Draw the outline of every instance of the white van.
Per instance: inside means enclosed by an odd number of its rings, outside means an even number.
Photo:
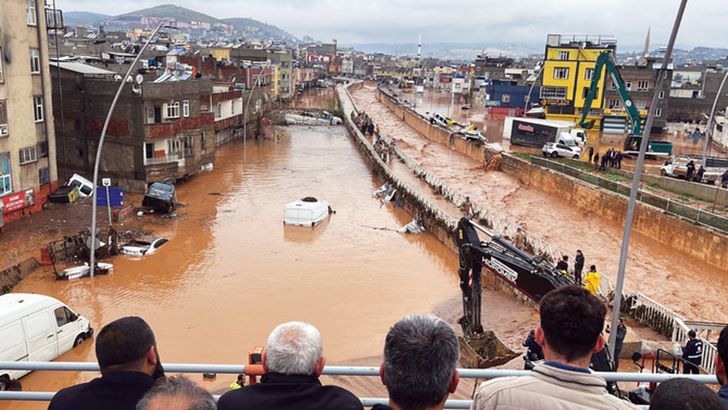
[[[302,226],[309,226],[313,227],[327,219],[332,212],[331,208],[327,202],[311,197],[306,197],[302,199],[285,205],[284,212],[284,224]]]
[[[76,186],[78,189],[80,197],[87,197],[92,195],[93,191],[93,183],[89,180],[77,174],[73,174],[73,175],[69,180],[67,186]]]
[[[93,331],[87,319],[75,313],[63,303],[49,296],[33,294],[11,293],[0,296],[0,361],[51,361],[79,344],[92,335]],[[6,370],[0,369],[0,390],[6,390],[11,380],[15,380],[29,373],[27,370]]]

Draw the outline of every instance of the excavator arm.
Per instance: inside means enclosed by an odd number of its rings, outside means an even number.
[[[584,128],[589,129],[593,128],[594,120],[588,121],[586,119],[590,112],[593,101],[596,97],[601,76],[602,71],[605,66],[611,77],[630,119],[631,125],[631,136],[641,136],[641,119],[638,111],[634,105],[622,78],[616,66],[613,61],[611,52],[602,52],[597,58],[595,65],[589,90],[586,98],[584,104],[581,117],[579,121],[579,125]]]

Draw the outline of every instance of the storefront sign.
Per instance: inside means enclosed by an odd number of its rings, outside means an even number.
[[[1,198],[0,207],[3,208],[3,213],[6,214],[34,205],[35,202],[34,191],[31,189],[26,191],[12,194],[5,196]]]

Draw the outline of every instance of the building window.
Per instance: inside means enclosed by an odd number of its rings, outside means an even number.
[[[155,118],[155,107],[151,106],[147,106],[149,107],[146,107],[146,123],[148,124],[152,124],[156,123]]]
[[[587,81],[591,81],[593,77],[594,71],[595,70],[591,68],[587,68],[585,71],[585,80]]]
[[[0,102],[0,138],[9,136],[8,122],[7,119],[7,104],[4,100]]]
[[[182,109],[182,113],[183,117],[189,117],[190,115],[190,107],[189,100],[183,100]]]
[[[662,108],[656,108],[655,113],[655,117],[661,117],[662,112]]]
[[[569,60],[569,51],[559,51],[558,54],[558,60]]]
[[[201,150],[203,153],[206,152],[206,134],[203,130],[201,133],[200,142]]]
[[[180,143],[178,139],[169,139],[171,140],[167,140],[168,146],[167,154],[171,156],[172,155],[176,155],[179,153],[180,149]]]
[[[12,192],[11,170],[10,163],[10,152],[5,152],[0,154],[0,195],[3,195]]]
[[[631,81],[627,81],[625,84],[626,89],[631,91],[632,89],[632,83]]]
[[[214,118],[220,118],[221,116],[221,103],[217,103],[214,108]]]
[[[44,158],[48,156],[48,141],[42,141],[37,144],[37,154],[38,158]]]
[[[607,108],[612,109],[616,109],[620,107],[620,100],[616,98],[609,98],[607,102]]]
[[[35,122],[40,122],[44,121],[43,96],[35,96],[33,97],[34,109],[34,118]]]
[[[569,77],[569,68],[567,67],[556,67],[554,70],[554,79],[568,79]]]
[[[612,81],[610,79],[609,83],[609,87],[611,90],[615,90],[616,88],[616,84]]]
[[[35,145],[30,147],[26,147],[19,150],[19,161],[20,165],[32,163],[37,161],[37,149]]]
[[[192,136],[185,136],[183,141],[184,145],[184,154],[186,157],[193,156],[194,152],[193,148],[194,144],[194,137]]]
[[[647,105],[647,102],[644,100],[637,100],[636,105],[638,109],[643,110],[641,109],[646,109]]]
[[[648,91],[649,89],[649,81],[644,80],[640,80],[639,82],[638,80],[637,89],[639,91]]]
[[[179,101],[170,101],[166,106],[166,118],[179,118],[180,116],[180,105]]]
[[[588,95],[590,87],[584,87],[583,89],[582,98],[586,99]],[[596,98],[599,94],[599,90],[597,87],[594,98]]]
[[[658,95],[658,99],[664,99],[665,95],[665,91],[663,90],[661,90]]]
[[[34,48],[30,48],[30,65],[31,73],[34,74],[40,74],[41,70],[40,56],[39,49]]]
[[[49,169],[50,168],[47,167],[39,169],[39,185],[49,184],[50,182],[50,174]]]
[[[541,87],[541,93],[540,98],[545,99],[553,99],[562,100],[566,99],[567,95],[567,89],[564,87]]]
[[[509,103],[511,102],[511,98],[510,94],[503,94],[501,100],[504,103]]]
[[[35,26],[36,24],[36,0],[27,0],[27,24]]]

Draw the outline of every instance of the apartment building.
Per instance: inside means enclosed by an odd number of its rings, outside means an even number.
[[[46,8],[43,0],[0,0],[0,89],[0,225],[19,219],[28,214],[40,211],[58,182],[55,158],[55,139],[48,58]],[[54,11],[47,10],[52,17]]]

